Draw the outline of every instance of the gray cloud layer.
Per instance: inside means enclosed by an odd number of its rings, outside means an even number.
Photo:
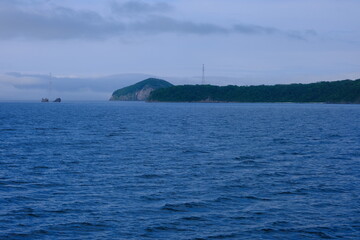
[[[114,13],[118,14],[129,15],[135,15],[142,14],[147,13],[145,14],[152,13],[162,13],[167,12],[173,9],[168,3],[162,2],[155,3],[151,4],[145,2],[137,1],[130,1],[123,3],[125,4],[120,4],[114,1],[113,1],[111,5],[111,7]]]
[[[254,25],[236,24],[233,28],[235,32],[246,34],[257,35],[272,35],[287,36],[285,37],[301,40],[305,40],[308,36],[312,36],[316,35],[316,31],[308,30],[304,32],[292,31],[286,31],[271,27],[266,27],[262,26]]]
[[[118,22],[107,21],[97,13],[89,11],[77,11],[67,8],[57,7],[48,12],[43,11],[43,12],[24,10],[14,6],[12,7],[2,8],[0,11],[0,38],[4,39],[19,38],[41,39],[45,40],[52,39],[75,39],[90,38],[88,39],[105,38],[119,34],[124,31],[124,25]]]
[[[123,4],[119,4],[114,1],[111,5],[112,10],[116,15],[110,18],[106,18],[98,13],[93,11],[78,10],[62,7],[55,7],[53,6],[46,10],[37,10],[33,8],[21,8],[21,1],[17,1],[11,2],[7,0],[1,3],[0,16],[0,39],[12,39],[16,38],[25,39],[53,40],[76,39],[105,39],[113,37],[119,37],[125,34],[138,33],[152,34],[171,33],[203,35],[210,34],[221,34],[270,35],[276,35],[299,39],[305,39],[306,33],[284,31],[274,28],[254,25],[238,24],[231,27],[224,27],[219,25],[207,23],[198,23],[191,21],[181,21],[161,14],[159,13],[169,11],[173,8],[167,3],[154,3],[152,4],[139,1],[129,1]]]

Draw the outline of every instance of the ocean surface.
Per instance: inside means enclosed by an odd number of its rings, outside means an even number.
[[[90,102],[30,103],[0,103],[0,239],[180,239],[360,239],[360,105],[301,104],[168,103],[118,102]]]

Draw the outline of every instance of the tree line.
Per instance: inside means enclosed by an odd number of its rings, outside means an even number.
[[[314,102],[337,103],[360,103],[360,79],[356,80],[347,80],[328,82],[321,82],[306,84],[288,84],[270,85],[248,86],[235,86],[231,85],[227,86],[201,85],[186,85],[157,89],[150,94],[148,101],[184,102]]]

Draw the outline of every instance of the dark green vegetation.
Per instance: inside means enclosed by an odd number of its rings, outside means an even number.
[[[147,79],[130,86],[123,88],[114,91],[110,99],[110,100],[131,101],[142,101],[146,100],[149,96],[151,92],[157,89],[170,87],[174,85],[164,80],[153,78],[149,78]]]
[[[360,79],[357,80],[348,80],[329,82],[322,82],[307,84],[297,84],[277,85],[265,86],[267,85],[253,86],[222,86],[224,87],[209,85],[192,85],[174,86],[169,88],[161,89],[152,92],[147,101],[187,102],[315,102],[338,103],[360,103]]]

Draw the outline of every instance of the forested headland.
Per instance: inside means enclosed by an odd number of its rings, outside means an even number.
[[[158,89],[152,92],[148,98],[147,101],[172,102],[300,102],[308,103],[310,102],[333,103],[360,103],[360,79],[355,80],[347,80],[328,82],[321,82],[306,84],[288,84],[270,85],[248,86],[235,86],[231,85],[227,86],[201,85],[184,85]]]

